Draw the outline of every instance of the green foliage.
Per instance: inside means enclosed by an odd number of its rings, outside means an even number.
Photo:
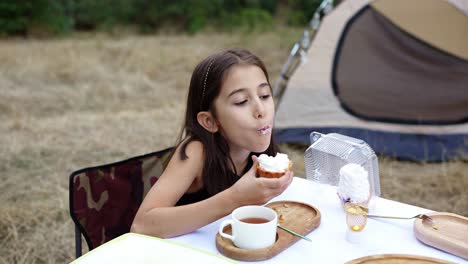
[[[72,9],[75,28],[82,30],[90,30],[100,28],[109,29],[119,24],[128,24],[132,22],[132,18],[136,16],[137,12],[135,5],[135,1],[129,0],[75,0]]]
[[[277,4],[278,6],[277,0],[259,0],[260,8],[261,8],[267,11],[271,14],[274,14],[276,12]]]
[[[71,18],[66,15],[65,9],[66,5],[58,1],[40,0],[36,0],[34,4],[34,13],[32,13],[31,18],[28,25],[28,32],[33,30],[35,34],[46,35],[58,35],[63,34],[69,32],[72,28],[73,23]]]
[[[305,15],[304,12],[297,11],[293,11],[289,13],[288,20],[288,25],[295,26],[305,25],[308,21],[308,19]]]
[[[305,25],[312,17],[315,11],[319,6],[322,0],[290,0],[289,3],[290,6],[292,11],[290,13],[288,17],[288,23],[293,26]]]
[[[238,13],[230,14],[224,14],[224,22],[223,26],[228,29],[232,30],[239,29],[250,31],[255,30],[267,30],[271,28],[273,24],[273,18],[269,13],[264,10],[256,8],[243,8]]]
[[[218,23],[221,17],[220,14],[223,9],[223,1],[217,0],[218,1],[208,0],[202,0],[196,1],[189,1],[190,4],[186,6],[186,11],[188,15],[188,18],[184,26],[188,32],[193,34],[201,30],[206,26],[212,24]]]
[[[218,30],[271,30],[275,24],[275,16],[279,5],[287,10],[288,24],[295,26],[304,26],[310,19],[316,8],[320,4],[320,0],[293,0],[289,1],[269,0],[181,0],[177,1],[165,0],[23,0],[21,1],[0,1],[0,35],[23,35],[40,32],[52,35],[62,34],[75,30],[111,30],[119,25],[136,25],[145,32],[156,32],[161,29],[168,28],[177,31],[195,33],[209,26]]]
[[[72,26],[71,20],[66,16],[64,0],[60,1],[44,0],[24,0],[26,1],[6,2],[7,1],[0,2],[0,34],[5,35],[24,35],[32,32],[31,31],[44,33],[48,35],[55,35],[64,33],[70,30]]]
[[[187,6],[178,1],[162,0],[156,0],[152,1],[144,0],[135,0],[136,9],[139,11],[137,16],[135,17],[135,21],[144,31],[148,31],[153,30],[159,27],[165,23],[173,23],[178,24],[183,23],[184,6]]]
[[[14,2],[2,1],[0,4],[0,35],[26,34],[30,13],[31,15],[33,6],[30,2],[21,3],[19,4]]]

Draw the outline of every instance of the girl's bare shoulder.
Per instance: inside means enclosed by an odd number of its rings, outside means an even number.
[[[188,142],[186,148],[186,153],[189,158],[192,157],[198,158],[196,157],[202,158],[203,155],[204,157],[204,147],[201,141],[195,140],[191,140],[193,141]]]
[[[204,147],[201,142],[196,140],[192,140],[186,144],[185,148],[183,147],[185,143],[179,144],[168,166],[175,167],[179,169],[201,172],[204,162]],[[185,151],[185,155],[181,155],[181,151]],[[188,157],[182,160],[182,156]]]
[[[190,141],[185,148],[185,152],[188,157],[187,159],[182,159],[180,153],[183,149],[180,143],[174,154],[170,160],[165,170],[148,193],[143,205],[146,209],[155,207],[174,206],[183,194],[192,189],[198,186],[201,176],[204,162],[203,151],[203,144],[198,141]]]

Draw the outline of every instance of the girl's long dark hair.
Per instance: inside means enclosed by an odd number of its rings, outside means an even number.
[[[222,84],[229,70],[235,65],[254,65],[259,67],[264,73],[269,84],[268,74],[264,64],[259,58],[247,50],[243,49],[229,49],[224,51],[211,55],[199,63],[194,70],[191,78],[187,102],[187,106],[183,130],[179,138],[179,142],[183,142],[181,146],[179,155],[182,160],[187,160],[186,149],[187,145],[192,141],[199,141],[203,144],[205,157],[202,175],[204,188],[212,195],[222,191],[228,188],[238,180],[237,174],[243,172],[237,172],[233,162],[229,154],[229,145],[220,132],[212,133],[204,129],[197,121],[197,114],[202,111],[210,111],[216,119],[216,112],[214,108],[214,102],[220,92]],[[278,150],[272,135],[270,145],[264,153],[270,155],[275,155]],[[251,153],[257,155],[262,153]]]

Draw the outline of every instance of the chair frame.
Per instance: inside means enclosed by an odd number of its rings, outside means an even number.
[[[70,215],[74,223],[75,229],[75,253],[76,259],[82,255],[82,235],[85,239],[89,250],[95,249],[92,245],[91,241],[85,229],[79,222],[75,215],[74,210],[74,195],[73,188],[74,180],[76,176],[91,170],[101,169],[109,167],[113,167],[127,162],[135,160],[144,159],[148,157],[157,155],[171,151],[175,148],[171,147],[165,149],[149,153],[142,155],[136,156],[123,160],[98,166],[88,167],[74,171],[69,177],[69,207]]]

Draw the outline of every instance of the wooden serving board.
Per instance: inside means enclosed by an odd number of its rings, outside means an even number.
[[[415,220],[414,225],[414,232],[417,239],[426,244],[463,258],[468,260],[468,218],[456,214],[448,213],[430,213],[429,216],[433,219],[434,227],[427,222],[420,219]]]
[[[398,254],[384,254],[380,255],[376,255],[368,256],[349,261],[344,264],[453,264],[453,263],[438,259],[427,257],[414,255]]]
[[[304,236],[308,234],[320,225],[321,215],[318,209],[310,205],[299,202],[291,201],[278,201],[265,205],[276,211],[278,215],[278,224],[290,229]],[[272,246],[260,249],[251,250],[238,248],[233,244],[231,240],[221,237],[217,232],[216,239],[216,246],[219,252],[225,256],[234,259],[242,261],[257,261],[269,259],[278,254],[302,238],[300,238],[278,228],[276,241]],[[228,226],[223,229],[225,233],[231,234],[231,226]],[[251,239],[255,239],[254,233]]]

